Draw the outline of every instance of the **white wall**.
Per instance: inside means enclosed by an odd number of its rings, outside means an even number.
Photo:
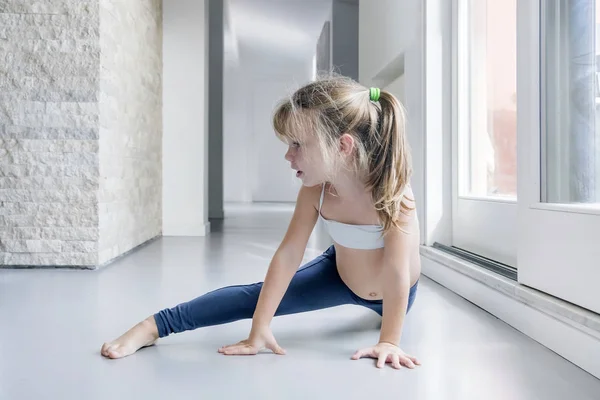
[[[417,33],[422,26],[420,16],[421,0],[359,0],[359,80],[366,85],[371,85],[375,77],[398,56],[406,52],[409,47],[415,43]]]
[[[208,220],[207,129],[207,65],[208,55],[206,39],[207,28],[205,0],[164,1],[163,8],[163,194],[163,235],[206,235],[209,229]]]
[[[299,54],[299,58],[286,57],[274,49],[270,52],[265,49],[257,50],[245,50],[241,48],[238,66],[230,65],[225,69],[224,118],[224,193],[226,202],[295,202],[301,183],[284,157],[287,148],[276,136],[272,128],[272,115],[278,101],[292,93],[296,88],[312,79],[313,56]]]
[[[251,174],[253,167],[250,158],[251,139],[250,112],[250,85],[244,71],[238,64],[226,65],[224,71],[223,116],[223,162],[224,202],[252,202]]]
[[[405,84],[406,86],[405,80],[405,76],[404,74],[397,78],[384,88],[391,93],[401,102],[405,105]]]

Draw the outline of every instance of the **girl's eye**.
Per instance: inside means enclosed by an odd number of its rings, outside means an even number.
[[[300,147],[300,144],[297,142],[293,142],[292,145],[294,147]]]

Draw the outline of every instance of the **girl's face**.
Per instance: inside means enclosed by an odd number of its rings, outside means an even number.
[[[288,146],[288,150],[285,155],[285,159],[290,162],[290,167],[296,171],[296,177],[302,180],[303,186],[315,186],[325,182],[327,174],[317,139],[312,135],[305,134],[300,137],[289,141]]]

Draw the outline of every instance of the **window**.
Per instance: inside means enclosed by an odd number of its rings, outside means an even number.
[[[456,30],[454,52],[456,70],[454,76],[455,97],[453,116],[455,124],[454,136],[456,152],[454,181],[455,186],[453,204],[453,245],[514,267],[516,266],[517,170],[517,146],[516,23],[516,0],[456,0],[454,17]]]
[[[452,96],[448,107],[452,108],[452,202],[451,233],[438,242],[503,264],[517,273],[518,282],[600,313],[600,298],[597,294],[597,284],[600,280],[600,92],[600,0],[452,0]],[[428,232],[434,232],[436,225],[427,206]],[[427,152],[434,153],[435,141],[427,141]],[[427,183],[435,194],[435,182]]]
[[[516,119],[516,0],[468,0],[461,2],[461,13],[459,22],[463,27],[459,51],[459,58],[461,102],[459,106],[461,122],[461,127],[458,132],[461,145],[459,150],[460,168],[459,174],[460,196],[505,198],[514,200],[517,194]]]
[[[566,2],[555,0],[548,0],[543,9],[545,34],[542,52],[544,61],[542,74],[543,78],[543,136],[542,145],[543,175],[542,200],[547,203],[564,204],[588,204],[597,206],[600,202],[600,96],[598,74],[600,70],[600,30],[597,26],[600,22],[600,8],[595,0]]]
[[[596,76],[598,68],[596,44],[600,31],[597,27],[598,0],[546,0],[539,2],[523,2],[519,15],[524,34],[519,39],[519,67],[520,97],[523,101],[518,110],[520,123],[518,144],[519,152],[519,221],[518,229],[519,243],[518,257],[520,282],[600,313],[600,298],[597,294],[597,284],[600,280],[600,206],[598,194],[599,139],[598,128],[598,94]]]

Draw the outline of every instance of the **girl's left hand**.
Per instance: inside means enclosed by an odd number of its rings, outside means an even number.
[[[406,354],[397,346],[390,343],[381,342],[374,346],[357,351],[352,357],[353,360],[357,360],[363,357],[370,357],[378,360],[377,365],[378,368],[383,368],[386,362],[390,362],[394,368],[399,369],[403,366],[411,369],[415,368],[415,365],[421,365],[419,361],[414,357]]]

